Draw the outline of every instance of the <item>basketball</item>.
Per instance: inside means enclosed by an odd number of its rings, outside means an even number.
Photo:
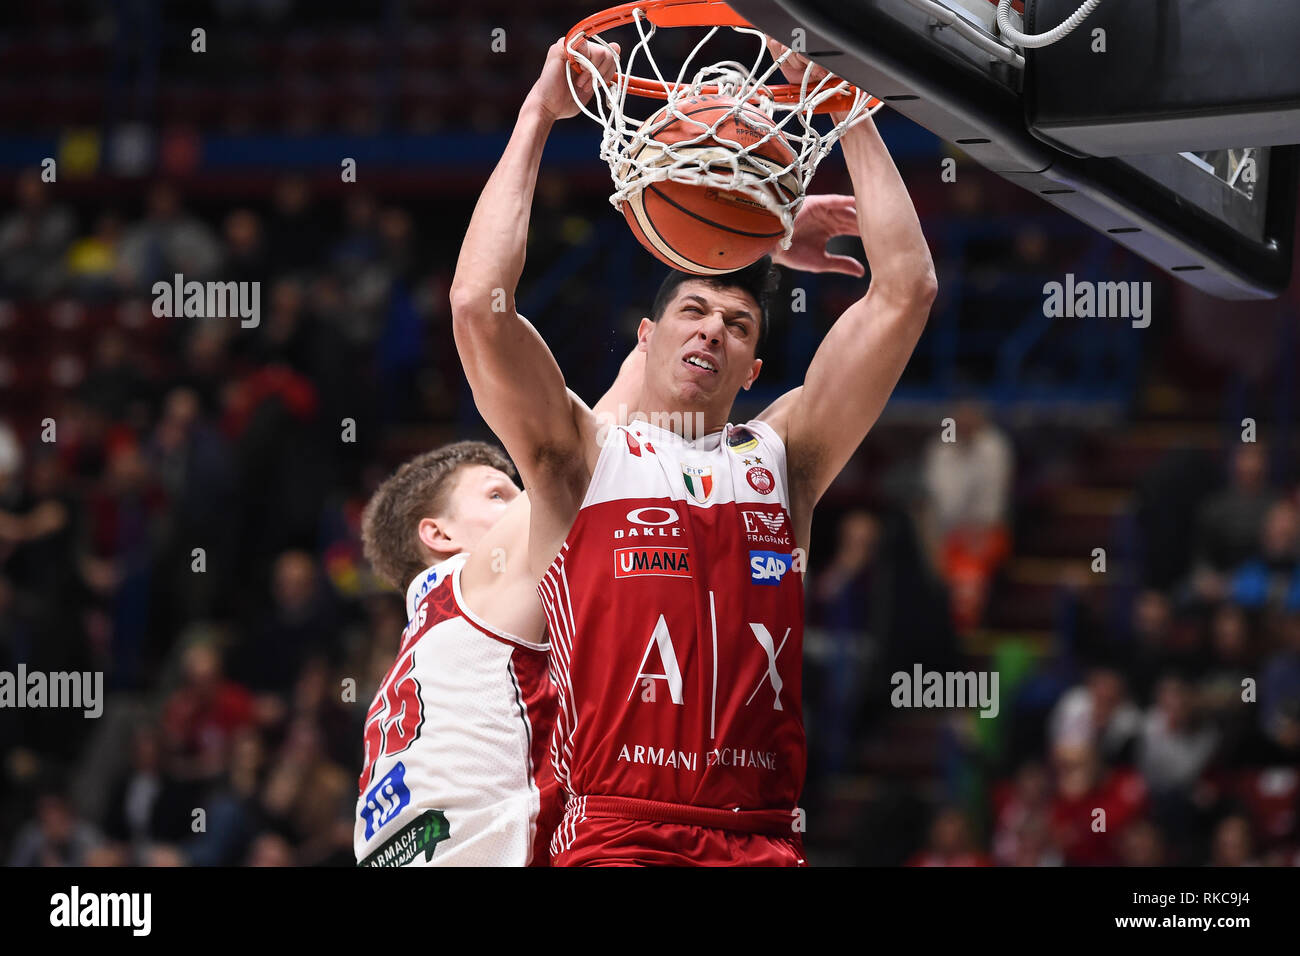
[[[699,275],[719,275],[743,268],[771,251],[784,234],[780,218],[745,193],[706,185],[668,180],[650,183],[623,202],[623,213],[637,240],[661,261],[678,270]],[[667,106],[650,117],[640,128],[646,139],[628,155],[651,168],[673,163],[663,146],[690,143],[677,151],[696,151],[699,160],[720,173],[730,174],[730,158],[738,152],[728,141],[745,145],[757,143],[773,131],[772,118],[754,106],[738,105],[734,97],[707,94],[683,100],[676,106],[681,116],[669,116]],[[788,140],[779,130],[755,151],[739,159],[740,167],[760,178],[787,169],[796,158]],[[785,204],[797,198],[801,187],[796,171],[782,173],[776,183],[767,185],[776,200]],[[721,119],[714,136],[700,137]]]

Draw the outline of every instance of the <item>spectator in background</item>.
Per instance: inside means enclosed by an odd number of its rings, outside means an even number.
[[[1211,657],[1206,671],[1198,682],[1195,695],[1199,706],[1214,723],[1221,739],[1221,752],[1226,762],[1232,766],[1253,762],[1260,753],[1261,742],[1257,725],[1257,704],[1243,701],[1246,678],[1257,679],[1257,655],[1252,645],[1249,619],[1242,608],[1226,603],[1217,609],[1211,624],[1210,641]]]
[[[344,235],[335,243],[330,256],[334,272],[349,286],[362,281],[367,269],[379,259],[381,246],[377,224],[378,212],[374,197],[364,192],[350,193],[344,203]]]
[[[182,779],[210,782],[224,775],[233,738],[254,722],[253,698],[245,688],[223,676],[221,654],[211,641],[200,639],[190,644],[182,654],[182,683],[169,697],[164,707],[162,729],[164,742],[178,777]]]
[[[954,620],[959,630],[966,631],[978,626],[983,614],[992,577],[1010,553],[1008,511],[1014,468],[1013,448],[1005,435],[987,418],[981,405],[967,400],[959,404],[954,415],[955,441],[944,441],[942,434],[931,439],[924,455],[923,478],[930,501],[929,521],[932,552],[951,588]]]
[[[253,728],[243,728],[232,739],[229,764],[224,781],[207,793],[204,802],[207,813],[207,828],[198,834],[185,834],[189,838],[177,849],[189,864],[199,866],[236,866],[243,860],[254,837],[266,824],[267,815],[263,809],[259,795],[264,765],[264,746],[260,735]]]
[[[1184,669],[1194,666],[1202,652],[1199,646],[1199,622],[1194,615],[1182,614],[1176,618],[1169,597],[1157,590],[1149,589],[1140,593],[1134,602],[1128,643],[1120,649],[1124,672],[1128,679],[1131,690],[1142,700],[1148,700],[1159,678],[1173,669]]]
[[[0,508],[8,509],[17,503],[22,493],[22,477],[23,452],[21,444],[15,431],[7,422],[0,420]]]
[[[216,415],[222,407],[222,393],[230,384],[229,355],[231,329],[223,323],[209,322],[193,327],[183,345],[183,365],[172,381],[174,386],[191,388],[199,395],[205,415]]]
[[[1218,737],[1213,728],[1199,724],[1193,711],[1191,695],[1187,683],[1178,676],[1167,676],[1157,685],[1155,702],[1145,716],[1137,751],[1138,766],[1153,797],[1158,799],[1191,789],[1207,766],[1214,752]]]
[[[1260,721],[1264,732],[1278,751],[1274,759],[1291,764],[1300,763],[1300,613],[1290,613],[1280,620],[1282,645],[1266,662],[1259,686]]]
[[[234,477],[228,445],[217,429],[205,420],[198,391],[187,387],[177,387],[168,392],[147,450],[148,460],[166,495],[167,507],[157,540],[155,567],[158,583],[153,604],[156,653],[164,654],[175,634],[192,621],[217,616],[230,581],[234,559],[234,530],[228,518],[234,510]],[[203,548],[204,573],[194,572],[194,548]]]
[[[966,815],[958,808],[948,807],[940,810],[932,823],[926,848],[910,860],[907,865],[921,867],[949,866],[954,867],[969,867],[992,866],[992,860],[975,845]]]
[[[112,786],[104,826],[105,834],[118,843],[129,846],[132,859],[141,864],[154,843],[177,840],[189,835],[192,810],[201,794],[172,778],[164,765],[160,735],[155,727],[141,725],[133,733],[130,766]]]
[[[340,812],[344,805],[355,807],[356,777],[328,758],[321,733],[309,717],[299,715],[293,719],[284,742],[269,770],[263,794],[263,806],[276,831],[292,836],[297,849],[297,862],[304,865],[325,864],[355,865],[355,859],[351,849],[352,829],[350,814]]]
[[[1159,828],[1148,819],[1139,819],[1130,824],[1123,832],[1120,842],[1121,865],[1132,867],[1155,867],[1167,865],[1167,858],[1164,838]]]
[[[87,404],[97,407],[114,420],[143,421],[147,413],[146,403],[150,396],[149,384],[132,352],[128,337],[118,328],[108,327],[101,332],[95,344],[94,364],[81,386],[81,396]]]
[[[289,550],[278,556],[272,570],[272,607],[252,631],[252,639],[241,647],[236,671],[252,690],[260,694],[272,694],[287,698],[301,670],[311,658],[331,656],[337,647],[339,621],[320,576],[315,558],[303,550]]]
[[[1232,454],[1229,486],[1203,503],[1196,517],[1196,562],[1192,577],[1193,595],[1202,600],[1215,601],[1225,597],[1228,586],[1228,576],[1233,569],[1260,556],[1261,531],[1265,519],[1276,498],[1267,481],[1267,458],[1264,450],[1258,443],[1243,443],[1236,446]]]
[[[90,497],[90,541],[93,558],[102,564],[107,580],[106,595],[112,622],[110,683],[117,688],[134,688],[144,676],[145,656],[151,594],[156,571],[154,546],[164,517],[165,499],[142,449],[129,431],[117,429],[110,443],[106,479]]]
[[[1092,744],[1063,742],[1054,747],[1053,756],[1056,784],[1051,816],[1055,843],[1060,847],[1066,865],[1114,865],[1119,860],[1119,837],[1127,826],[1145,810],[1146,792],[1140,776],[1129,770],[1106,770]]]
[[[242,208],[233,211],[226,217],[223,227],[225,265],[222,272],[223,280],[245,282],[267,282],[268,255],[263,238],[261,221],[255,212]]]
[[[122,242],[121,255],[123,274],[137,291],[147,292],[157,280],[171,281],[175,273],[183,274],[185,281],[204,281],[214,276],[221,265],[221,245],[212,229],[204,222],[184,210],[177,189],[169,183],[160,183],[152,187],[146,200],[146,218],[129,229]]]
[[[1229,595],[1234,602],[1248,608],[1280,608],[1284,606],[1300,609],[1300,517],[1294,502],[1284,498],[1276,501],[1270,506],[1264,518],[1258,555],[1248,559],[1232,572],[1229,582]]]
[[[319,266],[324,248],[323,244],[326,233],[312,215],[312,196],[306,180],[301,175],[290,175],[276,183],[273,194],[273,211],[267,223],[266,236],[271,281],[284,276],[309,271]]]
[[[257,837],[251,847],[244,865],[252,867],[290,867],[295,865],[293,848],[285,838],[273,832],[264,832]]]
[[[43,182],[39,170],[30,169],[20,173],[16,180],[15,199],[16,208],[0,222],[0,290],[9,295],[44,297],[55,292],[63,278],[63,254],[76,229],[74,216],[65,206],[53,204],[51,197],[56,185]]]
[[[14,648],[15,659],[24,661],[31,671],[91,670],[92,657],[82,613],[85,605],[86,591],[79,559],[84,510],[55,455],[44,448],[32,456],[24,485],[11,473],[9,499],[0,506],[0,556],[4,563],[4,574],[15,589],[19,605],[31,609],[31,627],[24,629],[24,644]],[[26,744],[39,752],[68,755],[81,744],[81,715],[67,708],[48,712],[38,721],[18,717],[25,724]],[[11,467],[22,463],[11,448]]]
[[[1022,766],[1016,776],[1012,793],[999,810],[995,820],[992,844],[994,861],[1000,866],[1055,866],[1061,863],[1060,850],[1053,845],[1051,825],[1052,787],[1051,779],[1045,767],[1037,762],[1029,762]]]
[[[1255,866],[1252,831],[1249,819],[1241,815],[1232,815],[1222,820],[1215,829],[1212,848],[1211,865],[1219,867]]]
[[[111,295],[118,291],[125,277],[122,273],[120,255],[125,229],[123,219],[117,211],[110,209],[100,214],[96,220],[94,230],[91,234],[75,240],[68,249],[64,266],[70,292],[84,298],[97,299]]]
[[[813,738],[823,755],[825,773],[836,773],[842,769],[852,741],[856,715],[854,706],[865,660],[872,656],[872,645],[881,638],[871,632],[871,610],[876,553],[881,533],[878,521],[867,512],[858,510],[845,514],[840,521],[838,531],[838,548],[830,564],[816,574],[809,589],[813,616],[825,638],[825,646],[815,664],[821,675],[820,687],[814,698],[813,720],[818,728]]]
[[[27,823],[19,832],[7,865],[16,867],[37,866],[81,866],[86,864],[88,856],[101,842],[101,837],[92,825],[77,818],[68,800],[60,793],[46,793],[37,799],[35,819]]]
[[[1058,702],[1049,720],[1050,741],[1054,751],[1062,747],[1085,747],[1096,748],[1099,758],[1108,763],[1125,762],[1131,758],[1131,751],[1141,727],[1141,712],[1128,698],[1123,677],[1111,668],[1097,667],[1089,673],[1085,683],[1067,692]]]

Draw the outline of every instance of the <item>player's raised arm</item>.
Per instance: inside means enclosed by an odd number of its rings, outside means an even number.
[[[578,113],[564,72],[568,69],[561,41],[551,46],[542,74],[525,101],[504,154],[491,175],[477,203],[463,243],[450,294],[456,345],[479,411],[513,458],[527,487],[532,488],[545,462],[585,460],[582,435],[594,425],[582,419],[592,414],[566,390],[563,375],[545,342],[532,324],[516,312],[515,293],[523,269],[531,207],[543,146],[555,121]],[[605,50],[590,50],[589,55],[609,73],[614,62]],[[586,73],[574,81],[579,95],[590,96],[592,80]]]
[[[909,194],[873,122],[867,118],[848,131],[840,141],[854,188],[856,222],[871,270],[871,281],[865,295],[843,313],[820,345],[808,369],[803,386],[779,400],[761,415],[786,438],[794,508],[805,516],[848,461],[882,411],[912,353],[927,320],[937,289],[932,259]]]

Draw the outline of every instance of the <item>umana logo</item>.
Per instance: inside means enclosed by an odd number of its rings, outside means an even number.
[[[616,578],[646,576],[690,577],[691,573],[689,565],[688,548],[622,548],[614,551]]]

